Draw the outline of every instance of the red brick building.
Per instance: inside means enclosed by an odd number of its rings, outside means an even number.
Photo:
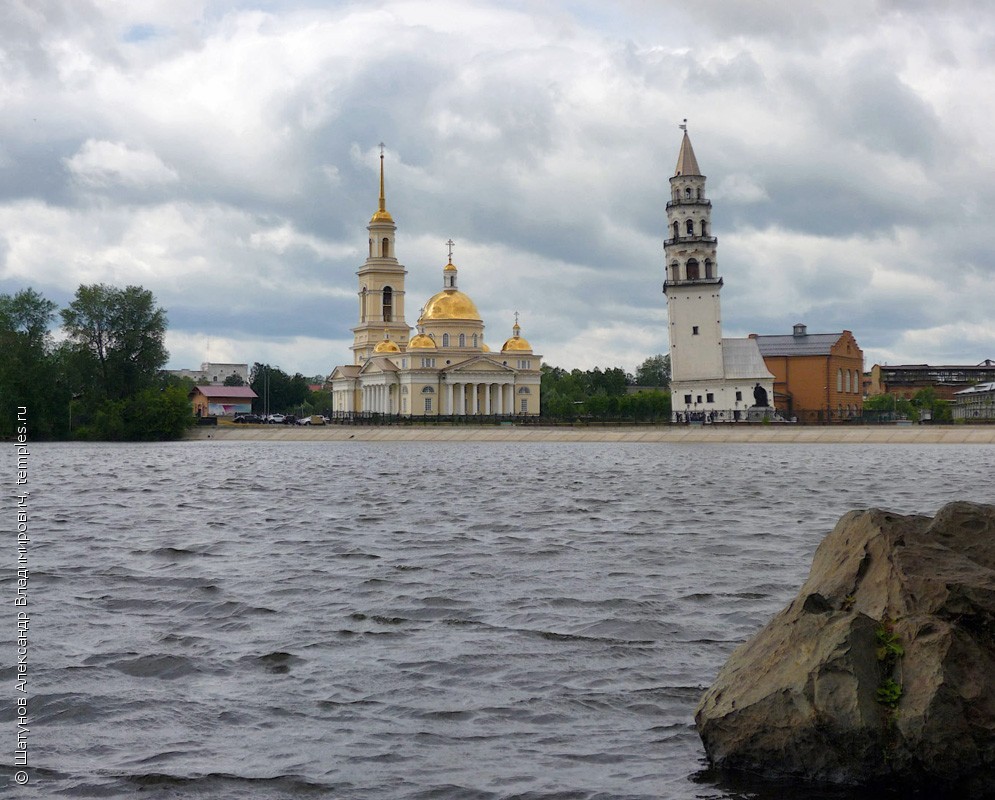
[[[801,422],[820,422],[841,421],[861,414],[863,406],[863,353],[849,329],[834,333],[809,334],[804,324],[796,324],[791,335],[754,335],[767,368],[774,376],[774,404],[786,418],[796,417]]]

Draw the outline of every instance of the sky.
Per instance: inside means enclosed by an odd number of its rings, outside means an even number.
[[[350,361],[351,327],[358,322],[357,271],[366,258],[369,219],[377,207],[380,143],[384,143],[387,206],[397,225],[397,256],[406,267],[406,318],[413,327],[419,306],[440,288],[450,237],[461,288],[476,301],[492,348],[505,340],[519,311],[523,334],[548,364],[568,368],[636,368],[645,358],[668,350],[663,249],[668,195],[685,120],[712,202],[725,336],[789,333],[796,322],[814,333],[851,330],[864,352],[866,370],[876,363],[974,364],[995,354],[995,9],[985,0],[836,0],[832,3],[627,0],[320,2],[316,0],[8,0],[0,4],[0,294],[31,286],[63,307],[81,284],[140,285],[168,311],[170,368],[197,368],[202,361],[265,362],[312,377]]]

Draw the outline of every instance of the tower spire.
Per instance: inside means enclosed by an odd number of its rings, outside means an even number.
[[[372,217],[371,222],[382,221],[393,222],[392,218],[390,214],[386,209],[385,199],[384,166],[384,150],[385,146],[383,142],[379,143],[380,150],[380,168],[379,199],[378,210]]]

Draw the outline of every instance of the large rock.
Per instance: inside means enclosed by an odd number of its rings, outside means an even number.
[[[699,703],[695,719],[708,756],[715,766],[773,777],[789,777],[850,784],[926,785],[954,790],[964,797],[995,795],[995,506],[958,502],[943,507],[935,517],[898,515],[878,510],[847,513],[818,547],[809,577],[796,598],[756,635],[733,653]]]

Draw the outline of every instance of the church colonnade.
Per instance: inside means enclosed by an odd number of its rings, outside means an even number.
[[[409,401],[412,405],[418,403],[423,413],[436,413],[449,416],[506,415],[518,413],[520,409],[516,407],[516,384],[512,381],[465,381],[445,382],[441,389],[442,395],[437,401],[435,387],[425,387]],[[360,386],[362,408],[364,412],[387,414],[410,413],[413,408],[404,411],[400,408],[397,384],[368,384]],[[531,394],[529,387],[517,387],[523,395]],[[431,398],[431,409],[425,408],[425,398]],[[354,409],[344,408],[348,412]]]

